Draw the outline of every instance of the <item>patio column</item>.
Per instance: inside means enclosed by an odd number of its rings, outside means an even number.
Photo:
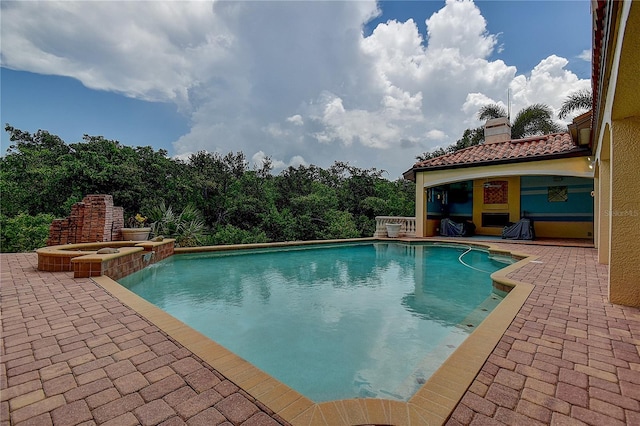
[[[599,163],[599,172],[598,187],[596,187],[598,202],[598,211],[597,234],[598,262],[604,264],[608,264],[610,255],[610,235],[611,217],[610,213],[611,209],[610,203],[611,199],[610,195],[611,191],[610,161],[601,159]]]
[[[424,186],[425,179],[424,178],[424,173],[416,173],[416,184],[415,188],[416,192],[415,211],[416,226],[415,237],[424,237],[425,235],[424,225],[426,220],[426,211],[425,207],[426,199],[426,189]]]
[[[640,306],[640,286],[638,282],[640,275],[640,263],[636,255],[640,252],[640,198],[638,166],[640,162],[640,118],[635,117],[613,121],[612,126],[611,149],[611,202],[610,219],[611,223],[610,232],[609,289],[609,298],[612,303],[634,306]]]
[[[595,167],[594,178],[594,184],[593,199],[594,207],[593,211],[594,215],[593,219],[594,227],[593,234],[594,240],[594,244],[595,248],[599,248],[599,242],[600,232],[599,228],[600,220],[600,196],[599,192],[600,180],[599,173],[600,175],[600,166],[596,163]]]

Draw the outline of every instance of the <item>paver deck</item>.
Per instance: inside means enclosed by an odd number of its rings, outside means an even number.
[[[52,273],[36,271],[36,254],[0,254],[1,265],[0,419],[1,425],[74,425],[79,424],[142,425],[278,425],[286,422],[137,313],[89,279],[74,279],[71,273]],[[596,249],[581,247],[562,247],[495,243],[499,247],[540,256],[511,274],[509,278],[536,285],[533,291],[448,420],[449,425],[467,424],[640,425],[640,313],[639,309],[613,305],[607,302],[607,266],[598,264]]]
[[[1,425],[91,425],[100,424],[116,426],[137,425],[213,425],[274,426],[287,424],[258,402],[131,309],[89,279],[74,279],[72,273],[52,273],[38,271],[36,254],[1,254],[1,320],[2,324],[0,386]]]

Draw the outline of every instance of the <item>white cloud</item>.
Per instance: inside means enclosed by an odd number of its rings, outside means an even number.
[[[307,166],[308,164],[302,156],[292,156],[287,164],[284,161],[276,159],[270,157],[262,151],[257,151],[252,157],[252,163],[255,168],[261,168],[264,164],[268,158],[271,162],[272,170],[276,173],[290,166],[295,167],[302,165]]]
[[[178,157],[202,150],[217,152],[242,151],[253,154],[254,164],[269,156],[277,167],[311,163],[326,167],[336,160],[349,161],[357,167],[386,169],[394,179],[413,164],[416,154],[455,142],[466,128],[480,125],[475,117],[478,107],[490,102],[506,102],[507,87],[511,89],[512,111],[534,103],[546,103],[557,110],[568,93],[590,85],[588,80],[580,80],[567,69],[567,60],[553,55],[542,59],[533,70],[518,70],[502,61],[489,59],[501,47],[497,43],[498,34],[490,34],[484,17],[473,2],[448,0],[436,14],[422,17],[428,27],[426,40],[419,32],[415,21],[380,23],[368,37],[363,36],[362,25],[379,13],[376,2],[371,1],[287,2],[11,2],[2,2],[2,67],[75,77],[91,88],[112,91],[140,99],[175,103],[189,118],[191,129],[173,144]]]
[[[488,97],[482,93],[468,93],[465,101],[462,106],[462,110],[467,114],[471,116],[475,116],[480,109],[482,107],[489,104],[497,104],[501,106],[506,109],[509,108],[501,101],[497,101]]]
[[[302,156],[296,155],[291,158],[288,164],[289,166],[294,167],[303,166],[307,166],[308,164]]]
[[[287,130],[283,129],[279,123],[270,123],[265,127],[264,126],[263,131],[268,135],[275,138],[286,138],[289,136],[289,132]]]
[[[119,92],[127,96],[152,101],[172,101],[185,106],[188,101],[188,91],[195,87],[207,70],[197,68],[206,56],[206,69],[226,59],[233,35],[223,32],[211,36],[207,30],[215,23],[211,2],[194,2],[187,7],[175,2],[61,2],[3,2],[2,36],[3,66],[33,72],[68,76],[76,78],[89,88]]]
[[[582,61],[591,62],[592,58],[592,51],[588,49],[584,50],[578,55],[578,58],[584,60]]]
[[[486,58],[491,54],[497,42],[497,36],[487,33],[486,22],[473,2],[467,1],[447,0],[446,6],[426,20],[428,31],[429,48],[440,50],[456,50],[460,56],[475,58]]]
[[[286,121],[293,124],[297,126],[302,126],[304,125],[304,121],[301,115],[297,114],[290,117],[287,117]]]
[[[177,154],[171,157],[172,158],[175,160],[179,160],[184,162],[187,163],[192,155],[196,153],[194,152],[184,152],[180,154]]]
[[[263,166],[268,157],[263,151],[257,151],[252,157],[252,162],[253,166],[259,169]],[[286,165],[282,160],[276,160],[269,158],[271,160],[271,164],[274,169],[283,169]]]
[[[563,102],[570,93],[580,89],[586,89],[590,88],[590,80],[581,80],[573,73],[565,68],[568,63],[567,59],[552,55],[538,63],[531,72],[528,78],[522,75],[517,76],[510,85],[512,93],[512,111],[516,112],[521,109],[529,105],[536,103],[544,103],[552,107],[556,115]]]
[[[437,141],[441,141],[445,139],[446,138],[446,134],[442,131],[437,129],[433,129],[433,130],[428,131],[426,135],[425,135],[427,139]]]

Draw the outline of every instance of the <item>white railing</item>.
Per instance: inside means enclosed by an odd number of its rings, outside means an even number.
[[[374,234],[375,238],[383,237],[387,237],[387,233],[386,224],[395,223],[399,223],[402,225],[400,229],[399,237],[415,237],[416,233],[416,221],[415,217],[405,217],[383,216],[376,216],[376,230]]]

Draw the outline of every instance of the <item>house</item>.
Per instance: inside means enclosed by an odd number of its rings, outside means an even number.
[[[441,218],[449,218],[457,222],[472,221],[476,227],[476,233],[482,235],[501,235],[503,227],[524,217],[532,219],[537,237],[593,239],[593,167],[589,142],[579,130],[579,126],[585,127],[584,118],[574,123],[576,136],[575,141],[569,132],[512,140],[509,120],[505,117],[487,121],[485,128],[485,143],[417,163],[404,176],[416,181],[416,235],[424,237],[438,235]]]
[[[594,156],[594,231],[599,263],[609,264],[609,300],[613,303],[640,307],[640,99],[640,1],[625,0],[621,1],[592,1],[593,28],[592,81],[594,99],[591,132],[591,143]]]
[[[593,23],[592,75],[593,109],[574,120],[566,133],[511,141],[507,121],[488,122],[485,131],[485,144],[419,163],[405,173],[405,177],[416,181],[416,237],[437,235],[440,218],[448,217],[454,220],[472,220],[476,225],[478,234],[499,235],[503,225],[525,216],[533,218],[537,236],[583,238],[593,238],[600,263],[609,265],[609,299],[612,303],[640,307],[640,95],[640,2],[630,0],[616,1],[593,0],[591,4]]]

